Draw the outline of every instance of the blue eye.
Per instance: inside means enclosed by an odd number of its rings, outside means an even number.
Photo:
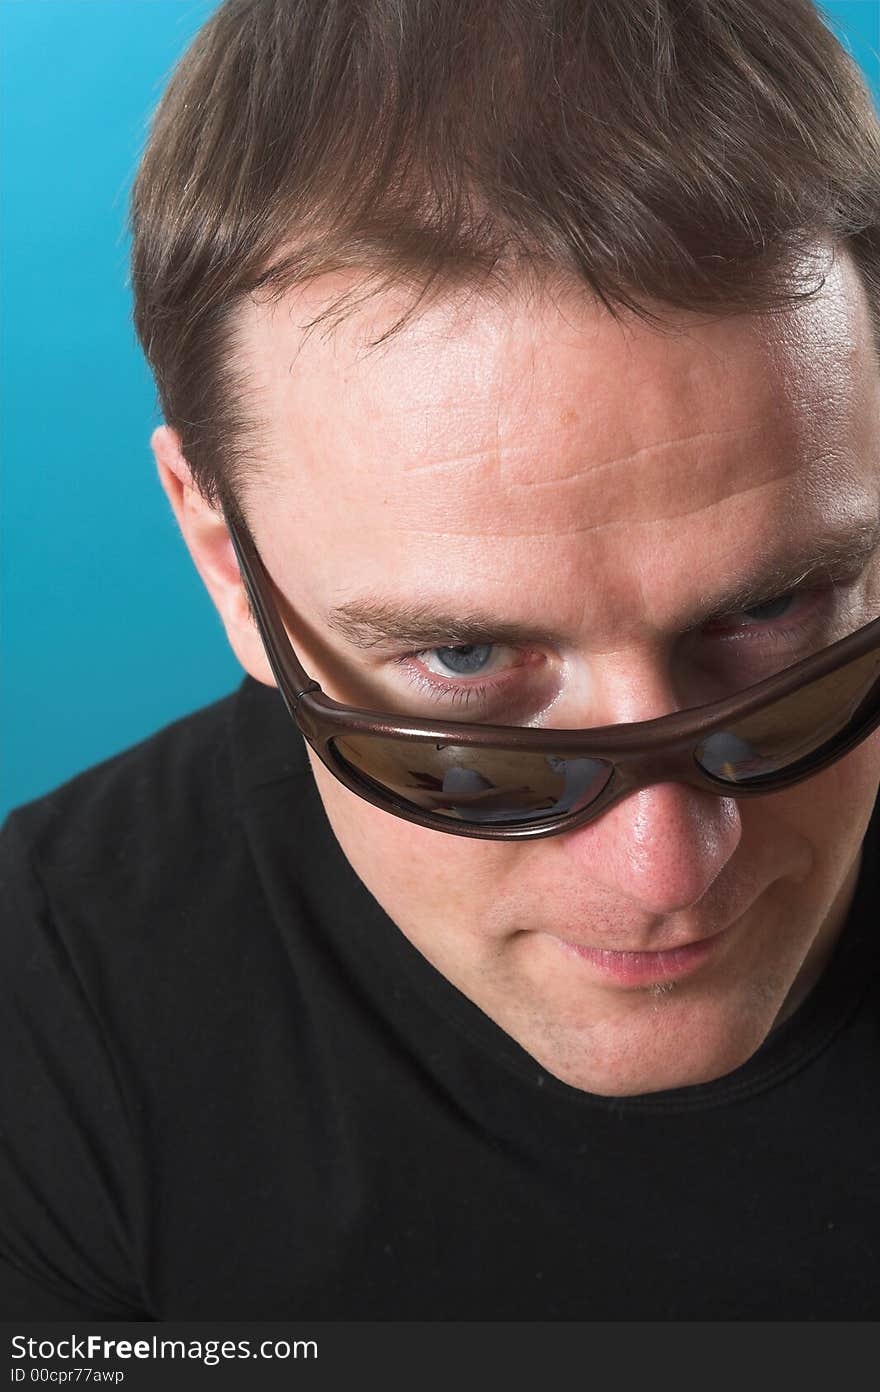
[[[453,675],[470,675],[480,672],[486,664],[487,656],[492,653],[493,644],[481,644],[479,645],[460,645],[456,647],[440,647],[432,650]]]
[[[485,707],[490,699],[505,699],[505,692],[513,696],[515,687],[522,700],[529,690],[534,694],[534,687],[525,681],[515,682],[516,668],[541,666],[529,660],[529,653],[491,642],[478,644],[442,645],[406,655],[397,660],[411,683],[422,693],[435,700],[447,701],[451,705]],[[409,665],[413,657],[419,661],[422,671],[416,671]]]

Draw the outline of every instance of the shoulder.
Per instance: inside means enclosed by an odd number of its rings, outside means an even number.
[[[222,863],[224,839],[228,841],[236,798],[231,750],[232,720],[238,693],[234,693],[179,719],[122,752],[87,769],[46,794],[11,810],[0,828],[0,892],[7,902],[25,899],[33,907],[35,898],[45,906],[47,900],[82,904],[93,922],[101,907],[115,905],[118,914],[136,904],[163,898],[163,888],[177,896],[186,881],[195,887],[210,865]]]

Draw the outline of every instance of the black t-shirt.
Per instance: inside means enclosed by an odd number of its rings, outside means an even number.
[[[743,1066],[715,1082],[631,1098],[598,1098],[556,1080],[442,976],[409,943],[356,876],[329,826],[300,737],[275,691],[246,678],[237,691],[11,814],[0,833],[0,1077],[0,1311],[7,1318],[417,1320],[861,1320],[880,1317],[880,1039],[878,1035],[878,803],[869,827],[857,896],[830,963],[812,993]]]

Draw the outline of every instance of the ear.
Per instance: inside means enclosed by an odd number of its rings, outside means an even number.
[[[269,686],[276,684],[267,660],[258,631],[249,613],[247,598],[222,510],[211,508],[194,486],[188,464],[181,453],[179,437],[169,426],[163,424],[152,433],[151,443],[161,483],[168,498],[193,561],[220,615],[231,647],[245,671],[255,679]]]

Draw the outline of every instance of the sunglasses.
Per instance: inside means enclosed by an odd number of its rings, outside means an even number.
[[[778,791],[815,775],[850,751],[880,724],[880,618],[772,676],[728,698],[655,719],[582,730],[520,727],[407,717],[349,707],[328,697],[300,665],[281,617],[277,589],[262,562],[246,525],[223,509],[243,580],[272,672],[296,726],[329,771],[353,793],[388,813],[437,831],[492,840],[514,840],[555,835],[589,823],[631,792],[654,783],[676,781],[716,794],[738,798]]]

